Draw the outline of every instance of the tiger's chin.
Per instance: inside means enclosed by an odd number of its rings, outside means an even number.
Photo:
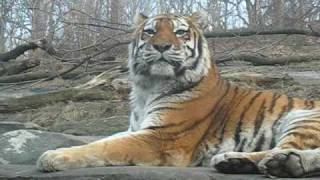
[[[174,67],[171,65],[165,62],[159,62],[152,64],[150,67],[150,68],[149,72],[151,76],[161,77],[168,78],[173,78],[177,75],[176,74],[174,70]]]

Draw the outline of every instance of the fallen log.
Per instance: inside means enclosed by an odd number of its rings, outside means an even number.
[[[293,78],[284,73],[272,74],[268,74],[252,72],[228,72],[226,73],[222,71],[221,73],[222,77],[233,82],[243,82],[249,85],[258,86],[270,87],[270,85],[275,84],[281,82],[288,82],[293,80]]]
[[[264,55],[255,53],[245,53],[239,52],[241,53],[232,53],[223,57],[217,57],[216,63],[224,63],[230,61],[237,60],[249,62],[256,66],[271,65],[286,65],[292,63],[296,63],[307,62],[316,60],[320,60],[320,56],[318,55],[295,56],[277,57],[268,57]]]
[[[37,66],[40,65],[40,60],[38,59],[28,59],[21,61],[7,66],[3,65],[1,67],[2,69],[0,71],[0,76],[7,75],[11,75],[20,73],[26,70]]]
[[[56,73],[51,72],[47,71],[38,71],[34,72],[23,73],[7,76],[0,77],[0,83],[15,83],[19,82],[36,80],[41,79],[47,78],[54,77],[59,77],[59,75],[57,76]],[[70,73],[62,75],[61,76],[62,78],[67,79],[75,76],[79,74],[80,73],[74,72],[76,73]]]
[[[45,94],[40,94],[22,97],[23,98],[11,98],[0,102],[0,113],[12,113],[22,111],[29,109],[34,109],[42,107],[47,105],[56,103],[60,102],[77,101],[83,101],[106,100],[114,100],[115,96],[109,91],[104,89],[103,87],[99,86],[100,87],[89,88],[91,89],[71,88],[67,89],[49,93]]]
[[[279,29],[259,30],[251,30],[245,29],[247,30],[234,30],[222,32],[205,32],[204,35],[207,38],[215,38],[232,37],[243,36],[262,35],[274,35],[278,34],[293,35],[302,35],[311,36],[320,37],[320,32],[304,29]]]

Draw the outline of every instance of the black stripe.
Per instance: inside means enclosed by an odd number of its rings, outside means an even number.
[[[188,69],[186,67],[182,67],[182,69],[180,64],[179,66],[175,66],[174,69],[175,76],[178,77],[185,74],[185,71]]]
[[[288,104],[283,106],[282,109],[279,114],[277,119],[273,122],[272,129],[272,135],[274,135],[275,134],[276,128],[278,124],[278,120],[282,117],[284,113],[289,111],[292,110],[294,103],[294,99],[290,97],[287,97],[288,103]],[[270,148],[271,148],[275,147],[276,143],[275,140],[275,136],[273,136],[272,140],[270,144]]]
[[[253,137],[255,137],[260,129],[265,116],[265,111],[266,107],[265,106],[266,100],[263,100],[262,104],[260,105],[259,110],[256,116],[255,121],[254,130]]]
[[[255,138],[259,131],[264,120],[266,107],[265,106],[266,100],[264,99],[259,108],[259,110],[256,115],[254,122],[255,122],[254,126],[254,130],[252,138],[254,139],[251,141],[249,147],[253,143]],[[260,139],[261,141],[261,136],[259,137]],[[257,147],[255,148],[259,148],[261,147]]]
[[[192,65],[192,66],[187,69],[189,69],[193,70],[196,69],[199,64],[199,63],[202,58],[202,53],[203,55],[202,48],[203,48],[202,45],[202,37],[199,37],[198,40],[197,48],[195,49],[197,49],[199,54],[198,55],[197,59],[196,60]]]
[[[310,105],[311,103],[310,108],[311,109],[315,108],[315,102],[314,101],[310,101]]]
[[[134,112],[133,113],[134,121],[137,121],[139,118],[138,113]]]
[[[196,54],[195,51],[198,50],[198,55],[196,59],[192,64],[190,67],[175,67],[174,71],[176,76],[180,76],[184,74],[187,69],[191,70],[195,70],[198,66],[200,62],[202,59],[203,50],[202,41],[202,36],[196,37],[196,33],[194,31],[194,38],[198,40],[196,41],[195,39],[194,43],[194,49],[193,49],[188,46],[186,46],[192,53],[191,57],[192,59],[195,55]]]
[[[294,99],[290,97],[287,97],[288,101],[288,106],[286,111],[291,111],[294,105]]]
[[[304,102],[305,108],[306,109],[310,110],[314,108],[315,106],[315,105],[314,101],[309,100],[305,100]]]
[[[219,144],[221,144],[222,143],[227,123],[230,122],[227,120],[230,120],[231,113],[229,112],[234,108],[227,106],[225,106],[226,109],[230,109],[228,110],[230,111],[226,112],[222,110],[223,109],[219,110],[219,113],[221,114],[217,115],[217,117],[221,117],[219,115],[222,114],[227,115],[222,119],[219,120],[223,123],[222,126],[223,126],[219,136]],[[232,105],[233,105],[232,101],[236,100],[235,96],[236,97],[238,93],[238,88],[236,85],[235,90],[235,92],[232,98],[231,99],[233,100],[229,103]]]
[[[242,130],[242,126],[244,118],[244,117],[246,113],[250,108],[251,106],[254,102],[262,93],[263,92],[259,92],[254,95],[256,96],[253,96],[249,102],[245,107],[243,111],[240,116],[237,126],[234,139],[235,139],[236,147],[236,149],[240,149],[241,148],[242,150],[243,145],[239,145],[240,141],[240,133]]]
[[[247,143],[247,138],[243,139],[243,140],[237,149],[239,150],[237,151],[243,152],[244,145]]]
[[[277,93],[273,94],[272,100],[270,106],[269,110],[267,110],[271,113],[275,112],[274,111],[274,108],[276,104],[276,101],[282,96],[279,94],[275,94]]]
[[[133,67],[133,71],[136,72],[137,70],[137,66],[140,64],[136,62],[134,62]]]
[[[213,107],[211,112],[204,118],[204,120],[208,118],[209,116],[213,114],[217,111],[217,107],[219,107],[224,98],[228,95],[230,88],[230,83],[226,81],[222,80],[219,79],[218,83],[220,84],[216,85],[219,87],[221,82],[224,83],[226,83],[226,88],[223,95],[221,96],[217,102]],[[213,116],[213,118],[210,123],[207,129],[206,130],[206,131],[202,137],[199,141],[196,147],[202,142],[203,142],[203,140],[209,137],[211,137],[211,132],[212,128],[211,128],[214,124],[215,123],[217,122],[215,121],[214,121],[215,116]],[[217,146],[217,152],[219,148]]]
[[[194,49],[198,49],[196,48],[197,46],[197,36],[196,32],[193,32],[194,38],[193,36],[194,40]]]
[[[194,57],[195,55],[195,49],[193,49],[187,45],[185,46],[190,50],[192,54],[191,53],[191,57]]]
[[[195,82],[191,82],[187,84],[184,84],[177,82],[176,88],[173,88],[167,92],[165,92],[161,94],[151,101],[148,105],[152,104],[153,102],[157,101],[162,98],[167,96],[180,94],[186,91],[190,91],[195,87],[201,82],[202,82],[202,81],[204,77],[202,77],[199,81]]]
[[[150,109],[152,110],[147,112],[148,115],[154,112],[164,110],[180,110],[180,108],[172,107],[160,107],[156,108]]]
[[[178,124],[166,124],[168,125],[158,126],[150,126],[146,128],[143,129],[148,129],[152,130],[161,129],[172,127],[176,126]]]
[[[281,110],[278,116],[279,117],[275,119],[271,128],[272,139],[270,143],[270,149],[276,146],[275,138],[275,134],[276,128],[279,123],[279,119],[281,119],[283,115],[286,111],[287,107],[288,106],[284,105]]]
[[[202,40],[202,36],[199,36],[198,39],[198,44],[197,48],[199,52],[198,57],[202,57],[203,51],[202,53],[203,49],[202,42],[203,44]]]
[[[136,43],[136,38],[133,42],[132,40],[132,46],[131,44],[132,50],[131,48],[132,52],[131,53],[132,57],[135,57],[135,53]]]
[[[259,138],[256,144],[256,146],[254,150],[253,151],[255,152],[263,150],[262,149],[262,147],[265,141],[265,137],[263,132],[262,134]]]
[[[250,92],[250,91],[243,93],[240,99],[240,100],[238,99],[234,97],[237,97],[239,88],[237,87],[235,87],[235,93],[231,99],[232,99],[232,101],[230,103],[231,106],[227,106],[227,108],[230,110],[227,112],[225,112],[221,110],[218,111],[224,113],[226,116],[222,119],[220,121],[224,122],[222,130],[219,137],[219,144],[222,143],[226,126],[228,122],[229,119],[230,121],[230,117],[232,114],[232,110],[236,109],[233,107],[236,107],[237,109],[238,106],[242,101]],[[233,100],[238,100],[240,101],[236,102],[238,103],[233,103]],[[218,118],[220,117],[217,114]]]

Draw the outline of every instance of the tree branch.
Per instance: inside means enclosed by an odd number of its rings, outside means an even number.
[[[0,54],[0,62],[7,62],[13,59],[15,59],[21,55],[25,52],[29,50],[33,50],[39,48],[40,48],[45,51],[49,54],[52,55],[59,56],[56,51],[53,47],[51,43],[49,43],[46,39],[42,39],[37,42],[31,42],[20,45],[16,47],[12,50],[5,53]]]
[[[28,42],[30,43],[23,44],[18,46],[12,50],[5,53],[0,54],[0,61],[4,62],[8,62],[9,60],[14,59],[21,55],[25,52],[29,50],[33,50],[39,47],[35,42]]]

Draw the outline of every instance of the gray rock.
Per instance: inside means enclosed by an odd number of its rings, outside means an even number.
[[[73,180],[133,180],[221,180],[219,179],[228,180],[265,180],[266,178],[262,175],[230,175],[218,173],[210,168],[189,168],[167,167],[146,167],[136,166],[126,167],[128,166],[108,167],[90,168],[76,169],[51,173],[44,173],[37,171],[34,166],[18,165],[20,166],[12,165],[0,166],[0,179],[24,179],[51,180],[66,180],[64,179]],[[308,178],[308,180],[315,180],[320,178]]]
[[[306,71],[302,72],[291,72],[287,73],[293,78],[295,82],[297,82],[302,85],[307,86],[316,85],[320,85],[320,72],[312,71]]]
[[[59,148],[63,147],[67,147],[85,144],[92,141],[99,139],[99,137],[80,137],[64,134],[47,132],[35,130],[17,130],[15,131],[11,131],[0,135],[0,164],[35,164],[36,160],[41,154],[47,150]]]
[[[10,122],[12,121],[3,121],[1,122],[0,123],[0,134],[1,134],[11,131],[23,129],[28,129],[39,130],[44,129],[36,124],[32,123]]]

